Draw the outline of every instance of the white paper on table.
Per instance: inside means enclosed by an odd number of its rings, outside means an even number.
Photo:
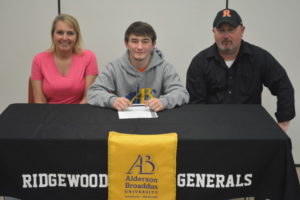
[[[158,117],[157,113],[150,110],[150,108],[142,104],[133,104],[133,106],[131,106],[126,109],[122,111],[118,111],[119,119],[125,119],[142,118],[156,118]]]

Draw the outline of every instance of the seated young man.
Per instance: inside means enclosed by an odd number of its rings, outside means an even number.
[[[90,88],[88,92],[88,104],[104,107],[110,107],[119,110],[123,110],[135,103],[138,104],[144,104],[154,111],[156,112],[165,109],[169,109],[188,103],[189,99],[189,94],[181,82],[179,76],[176,72],[173,66],[164,59],[161,51],[155,48],[156,42],[156,34],[154,30],[149,24],[142,22],[133,22],[128,28],[125,33],[125,45],[127,50],[123,56],[109,63],[102,72],[96,79],[94,83]]]

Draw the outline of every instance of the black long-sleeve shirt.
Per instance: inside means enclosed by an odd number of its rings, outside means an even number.
[[[187,72],[187,79],[186,86],[190,96],[190,103],[217,104],[261,104],[261,96],[264,84],[269,89],[273,95],[277,96],[277,112],[274,114],[279,122],[288,121],[295,117],[294,90],[285,70],[276,60],[272,55],[262,48],[255,46],[244,41],[242,41],[240,50],[234,62],[230,68],[227,67],[224,60],[219,54],[216,44],[202,51],[195,56],[192,61]]]

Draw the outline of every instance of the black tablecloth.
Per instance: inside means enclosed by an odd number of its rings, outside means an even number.
[[[101,176],[107,174],[107,139],[109,131],[140,134],[153,134],[177,132],[179,137],[177,156],[177,200],[196,200],[200,199],[209,200],[252,196],[277,200],[293,200],[300,199],[300,189],[291,152],[291,142],[289,138],[263,108],[258,105],[189,105],[157,113],[160,118],[152,119],[128,119],[120,120],[116,111],[87,105],[63,105],[11,104],[0,116],[0,195],[10,195],[30,200],[39,199],[107,199],[107,187],[103,183],[103,179],[96,180],[95,176]],[[94,177],[97,182],[97,186],[83,182],[77,186],[72,187],[65,183],[51,183],[46,186],[41,186],[38,181],[41,175],[49,177],[67,176]],[[215,182],[217,177],[222,177],[228,182],[231,177],[234,187],[229,184],[219,188]],[[214,177],[210,184],[207,178],[204,185],[200,184],[199,176],[209,178]],[[32,178],[29,185],[24,182],[24,175]],[[249,183],[241,186],[237,182]]]

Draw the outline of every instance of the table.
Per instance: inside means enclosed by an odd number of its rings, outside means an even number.
[[[276,200],[291,200],[300,199],[300,189],[291,152],[291,140],[279,127],[261,105],[187,105],[170,110],[159,112],[159,119],[129,119],[119,120],[116,111],[109,109],[96,107],[89,105],[56,105],[34,104],[11,104],[0,116],[0,195],[11,195],[25,200],[46,199],[107,199],[107,139],[109,130],[125,133],[154,134],[173,132],[178,132],[177,173],[177,200],[207,199],[212,200],[251,196]]]

